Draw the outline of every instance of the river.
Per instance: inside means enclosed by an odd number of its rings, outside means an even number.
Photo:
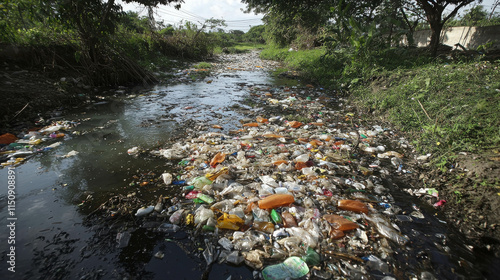
[[[213,75],[197,81],[188,81],[195,72],[180,71],[172,77],[177,83],[161,84],[113,98],[108,98],[63,115],[64,119],[74,121],[77,126],[70,130],[57,148],[36,154],[15,168],[0,169],[1,186],[7,185],[10,173],[15,176],[15,190],[10,197],[5,186],[0,195],[0,220],[4,224],[0,239],[1,257],[0,273],[2,279],[227,279],[253,279],[254,269],[244,265],[238,266],[216,263],[208,269],[202,254],[205,244],[195,242],[183,232],[163,235],[154,234],[136,225],[127,247],[117,248],[113,226],[93,225],[84,219],[101,204],[114,195],[134,192],[143,199],[154,199],[161,190],[136,187],[137,182],[149,178],[157,178],[164,172],[173,170],[173,164],[161,157],[148,156],[148,151],[157,150],[170,141],[180,141],[189,138],[193,131],[218,131],[212,125],[220,125],[224,132],[242,127],[239,120],[265,112],[251,98],[257,92],[259,96],[270,90],[288,88],[298,93],[308,88],[297,80],[272,77],[269,73],[277,64],[258,60],[255,53],[243,55],[229,55],[212,71]],[[391,191],[392,205],[401,208],[401,213],[408,217],[415,209],[425,217],[397,223],[401,231],[411,241],[395,249],[389,263],[389,273],[385,274],[376,269],[370,274],[373,279],[381,279],[386,275],[400,279],[432,279],[430,275],[439,279],[475,279],[492,278],[498,274],[498,260],[472,248],[461,234],[449,226],[437,210],[423,201],[402,191],[406,183],[399,174],[384,176],[383,185]],[[134,157],[126,153],[133,146],[146,152]],[[342,106],[342,98],[331,99],[331,106]],[[323,89],[315,88],[319,95],[329,95]],[[163,258],[153,257],[159,250],[165,254]],[[15,207],[8,208],[7,201],[15,201]],[[350,274],[349,278],[366,279],[359,275]],[[70,151],[77,151],[77,155],[65,157]],[[366,250],[377,253],[374,246]]]

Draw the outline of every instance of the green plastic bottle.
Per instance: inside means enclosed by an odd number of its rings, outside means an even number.
[[[319,254],[313,249],[309,247],[305,256],[302,257],[303,260],[310,266],[316,266],[320,264],[321,260],[321,258]]]
[[[283,222],[280,214],[274,209],[272,209],[270,214],[272,221],[276,224],[282,224]]]

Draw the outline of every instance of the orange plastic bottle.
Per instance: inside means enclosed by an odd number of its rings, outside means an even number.
[[[242,125],[245,127],[258,127],[259,125],[259,123],[247,123]]]
[[[283,206],[287,206],[294,202],[294,197],[293,195],[285,194],[273,194],[259,201],[258,200],[258,204],[259,208],[264,209],[271,209]]]
[[[268,122],[268,119],[258,116],[256,119],[256,121],[260,123],[264,123]]]
[[[339,200],[338,203],[338,208],[343,210],[352,211],[358,213],[363,213],[367,214],[369,212],[368,208],[366,204],[360,201],[352,200]]]
[[[297,128],[303,125],[303,123],[296,121],[292,121],[288,123],[288,127],[289,126],[293,128]]]
[[[329,233],[330,237],[335,240],[338,239],[339,239],[345,236],[344,232],[340,230],[336,229],[331,229]]]
[[[278,166],[282,164],[288,164],[288,161],[286,160],[277,160],[272,163],[277,166]]]
[[[355,229],[356,229],[360,226],[358,224],[347,219],[339,215],[331,214],[333,215],[324,215],[323,218],[331,224],[333,228],[339,230],[343,231],[347,231]]]
[[[312,125],[319,126],[323,126],[324,124],[325,123],[314,122],[310,124]]]
[[[308,143],[310,144],[314,147],[320,146],[323,145],[323,142],[319,140],[315,139],[310,139],[312,140]]]
[[[296,162],[295,167],[296,170],[301,170],[303,168],[308,167],[308,166],[306,162]]]
[[[266,138],[281,138],[284,136],[273,134],[264,134],[263,137]]]
[[[211,166],[214,167],[218,164],[223,162],[225,159],[225,155],[226,157],[225,153],[220,152],[216,154],[213,158],[210,163]]]

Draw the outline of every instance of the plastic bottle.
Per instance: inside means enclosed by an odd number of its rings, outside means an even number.
[[[294,202],[294,196],[289,194],[275,194],[267,197],[259,201],[258,200],[258,204],[259,208],[264,209],[271,209],[283,206],[287,206]]]
[[[320,264],[321,260],[321,258],[319,254],[313,249],[309,247],[308,248],[308,249],[305,256],[302,257],[303,260],[310,266],[316,266]]]
[[[283,136],[270,133],[268,134],[263,134],[262,136],[265,138],[274,138],[278,139],[283,137]]]
[[[268,222],[269,220],[269,213],[267,210],[261,209],[258,207],[254,207],[252,210],[252,214],[254,218],[254,221],[259,221]]]
[[[262,270],[262,277],[266,280],[276,280],[295,279],[300,278],[304,276],[309,273],[309,268],[306,262],[300,258],[295,256],[287,258],[284,262],[279,264],[273,265],[267,267]]]
[[[343,231],[347,231],[359,228],[358,224],[347,219],[339,215],[331,214],[327,215],[324,215],[323,218],[331,224],[334,229],[337,229]]]
[[[332,228],[329,233],[329,235],[331,239],[336,240],[341,238],[345,236],[345,233],[343,231],[336,229],[334,229]]]
[[[225,160],[226,154],[221,152],[219,152],[213,157],[210,163],[210,166],[214,167],[218,164],[223,162]]]
[[[309,159],[309,155],[307,154],[302,154],[300,155],[295,158],[295,162],[302,162],[304,163],[308,161]]]
[[[258,116],[256,119],[257,122],[262,123],[268,122],[268,119]]]
[[[200,192],[201,191],[194,190],[192,191],[191,191],[185,195],[185,198],[188,199],[193,199],[197,198],[197,197]]]
[[[224,174],[228,174],[229,170],[227,167],[223,167],[223,168],[214,173],[208,173],[205,175],[209,180],[214,181],[220,176]]]
[[[171,184],[176,185],[182,185],[186,184],[186,181],[184,180],[176,180],[171,182],[173,183]]]
[[[291,121],[290,123],[289,121],[287,125],[293,128],[297,128],[303,125],[303,123],[296,121]]]
[[[243,127],[258,127],[259,125],[259,123],[247,123],[243,124]]]
[[[266,222],[254,221],[253,226],[254,229],[257,230],[269,233],[273,233],[274,229],[274,224],[270,222]]]
[[[282,224],[283,222],[283,221],[280,214],[274,209],[272,209],[270,214],[272,221],[276,224]]]
[[[169,221],[173,224],[174,224],[178,225],[181,221],[182,215],[184,211],[184,209],[179,209],[170,216]]]
[[[235,215],[224,213],[224,215],[220,217],[217,221],[217,227],[219,228],[233,230],[237,230],[244,224],[244,220],[239,217]]]
[[[295,167],[296,170],[302,170],[304,168],[308,167],[307,163],[305,162],[296,162]]]
[[[34,140],[30,140],[28,143],[31,145],[37,145],[41,143],[43,141],[40,139],[36,139]]]
[[[153,212],[154,208],[154,206],[149,206],[147,207],[143,207],[137,210],[136,214],[134,215],[137,217],[144,216],[152,212]]]
[[[200,177],[196,177],[191,183],[195,188],[196,189],[202,189],[204,186],[212,184],[212,181],[204,176]]]
[[[172,182],[172,178],[173,178],[172,174],[168,173],[163,173],[162,176],[162,178],[164,182],[166,185],[170,185]]]
[[[369,212],[368,208],[366,204],[360,201],[352,200],[339,200],[338,203],[338,208],[343,210],[356,212],[357,213],[363,213],[367,214]]]
[[[277,161],[273,161],[273,164],[277,166],[281,165],[282,164],[288,164],[288,161],[286,160],[275,160]]]
[[[213,203],[215,200],[215,199],[207,195],[202,193],[198,193],[197,195],[197,199],[198,198],[209,204]]]
[[[214,217],[214,213],[212,210],[204,208],[203,206],[200,206],[196,211],[194,223],[198,225],[199,224],[205,222],[211,217],[213,218]]]
[[[286,228],[296,227],[298,226],[297,222],[295,218],[291,213],[287,212],[283,212],[281,215],[283,220],[283,223]]]

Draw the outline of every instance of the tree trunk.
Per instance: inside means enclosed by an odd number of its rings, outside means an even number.
[[[436,22],[430,22],[431,34],[431,39],[429,45],[432,57],[437,55],[437,51],[440,43],[440,37],[443,26],[443,25],[440,20]]]

